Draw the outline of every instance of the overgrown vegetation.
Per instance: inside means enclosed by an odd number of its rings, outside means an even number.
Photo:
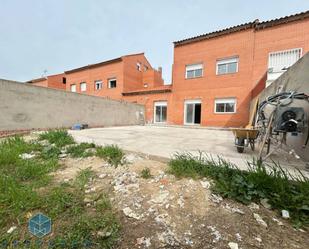
[[[122,149],[121,149],[116,145],[108,145],[106,146],[97,148],[97,152],[96,154],[97,156],[102,158],[108,162],[108,163],[116,168],[121,165],[124,165],[125,163],[125,154]]]
[[[71,155],[71,157],[75,158],[82,157],[86,157],[93,156],[95,153],[91,150],[95,148],[95,144],[93,143],[79,143],[81,144],[73,145],[67,148],[66,152]]]
[[[152,176],[149,168],[147,167],[143,169],[140,174],[142,178],[147,179],[151,178]]]
[[[309,180],[303,176],[297,177],[292,176],[278,165],[271,166],[262,164],[256,162],[250,163],[248,171],[242,171],[234,165],[220,158],[215,160],[202,154],[195,156],[189,153],[177,154],[169,163],[169,172],[179,177],[211,177],[215,183],[213,187],[214,191],[220,194],[224,197],[228,197],[249,205],[250,202],[258,202],[263,198],[267,198],[272,207],[280,211],[284,209],[289,211],[294,225],[298,227],[309,225]]]
[[[46,140],[54,145],[43,145],[36,141],[30,142],[26,142],[20,137],[9,138],[0,142],[0,247],[4,244],[12,245],[13,241],[18,241],[33,240],[27,230],[27,223],[29,218],[33,215],[40,212],[46,215],[52,219],[53,227],[53,234],[47,238],[43,238],[44,247],[32,245],[26,248],[85,248],[90,245],[93,248],[111,248],[119,236],[119,224],[115,217],[112,208],[106,195],[102,194],[96,197],[96,204],[89,208],[85,205],[85,186],[94,175],[92,171],[87,169],[80,172],[73,183],[68,183],[58,184],[52,181],[50,173],[59,168],[57,156],[61,153],[61,148],[67,145],[71,145],[75,142],[69,134],[65,131],[56,130],[58,131],[50,131],[40,135],[40,140]],[[71,150],[70,154],[84,153],[89,148],[93,148],[93,144],[84,144]],[[14,225],[18,228],[12,233],[8,235],[7,230]],[[21,246],[16,246],[13,248],[24,248]],[[50,243],[49,247],[46,244]]]
[[[62,129],[58,130],[53,130],[46,132],[43,133],[39,135],[39,140],[47,140],[50,144],[54,144],[56,146],[60,148],[66,146],[66,145],[70,145],[75,143],[73,138],[72,136],[68,134],[67,130],[63,130]]]

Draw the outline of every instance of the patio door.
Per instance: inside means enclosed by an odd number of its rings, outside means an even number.
[[[165,101],[159,101],[154,103],[154,123],[166,123],[167,117],[167,102]]]
[[[187,100],[185,101],[184,114],[184,124],[187,125],[199,125],[201,122],[201,100]]]

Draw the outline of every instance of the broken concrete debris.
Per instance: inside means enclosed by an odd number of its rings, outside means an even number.
[[[180,244],[178,239],[177,238],[175,233],[174,233],[169,229],[168,229],[162,233],[158,234],[158,239],[161,243],[162,246],[166,245],[175,246],[179,245]]]
[[[150,247],[151,245],[151,243],[150,238],[140,237],[142,238],[137,238],[136,243],[138,245],[144,245],[146,247]]]
[[[36,154],[29,153],[31,154],[27,153],[22,153],[24,154],[19,155],[20,158],[24,160],[31,159],[36,156],[34,155]]]
[[[242,236],[238,233],[235,234],[237,241],[242,241]]]
[[[219,231],[215,229],[217,228],[213,226],[207,226],[207,228],[211,230],[211,235],[215,236],[214,237],[212,242],[215,243],[216,243],[221,240],[222,237]]]
[[[258,210],[259,209],[259,205],[255,203],[252,202],[248,207],[250,207],[248,208],[252,210],[257,209]]]
[[[211,185],[209,181],[205,180],[204,181],[200,181],[201,184],[203,188],[208,189],[209,189]]]
[[[228,210],[233,213],[236,213],[244,215],[245,213],[245,212],[238,208],[235,208],[228,205],[230,204],[225,204],[225,206],[224,207]]]
[[[261,205],[265,208],[270,209],[271,209],[271,205],[269,203],[269,199],[265,198],[264,198],[260,200]]]
[[[231,242],[229,242],[228,245],[230,249],[238,249],[239,248],[237,243]]]
[[[123,209],[123,212],[127,217],[132,218],[138,220],[140,220],[142,217],[142,215],[139,215],[135,213],[134,212],[131,208],[127,207]]]
[[[12,232],[14,231],[18,228],[15,226],[10,227],[7,231],[8,234],[14,233]]]
[[[277,219],[276,218],[272,218],[272,220],[276,222],[279,226],[283,226],[283,223]]]
[[[254,214],[253,213],[254,217],[259,224],[267,228],[268,227],[267,223],[263,220],[259,214],[255,213]]]
[[[212,193],[210,198],[211,200],[212,201],[217,204],[219,204],[222,200],[223,202],[223,198],[219,195],[213,194]]]
[[[286,210],[282,210],[282,217],[286,219],[289,219],[290,218],[289,211]]]

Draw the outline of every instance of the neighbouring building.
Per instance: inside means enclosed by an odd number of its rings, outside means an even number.
[[[206,34],[174,42],[173,87],[173,92],[171,101],[167,103],[167,123],[174,124],[197,125],[227,127],[244,126],[248,123],[250,102],[255,95],[281,75],[285,70],[293,64],[303,55],[309,51],[309,11],[302,13],[268,21],[260,22],[259,20]]]
[[[149,122],[166,122],[166,114],[161,114],[162,110],[157,114],[157,118],[153,120],[155,110],[153,108],[157,105],[167,101],[170,95],[171,90],[171,86],[165,86],[162,77],[162,69],[160,68],[157,70],[152,67],[143,53],[124,56],[110,60],[70,70],[65,72],[66,78],[66,89],[69,91],[104,97],[121,100],[121,99],[145,105],[146,111],[146,120]]]
[[[190,38],[174,42],[174,60],[172,72],[172,85],[165,85],[162,76],[162,69],[155,70],[147,60],[143,53],[123,56],[118,58],[66,71],[53,86],[49,82],[49,76],[45,79],[32,80],[32,84],[53,87],[59,86],[69,91],[128,101],[146,105],[146,123],[156,123],[182,125],[197,125],[219,127],[240,127],[248,124],[250,103],[261,91],[275,80],[309,50],[309,11],[268,21],[255,21]]]
[[[59,74],[53,75],[52,75],[31,80],[26,82],[27,83],[38,86],[51,88],[55,89],[59,89],[66,90],[66,78],[64,73]]]

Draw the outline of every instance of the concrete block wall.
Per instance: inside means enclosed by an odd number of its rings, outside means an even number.
[[[43,129],[69,127],[76,123],[85,123],[92,127],[110,126],[133,125],[144,124],[144,106],[137,104],[114,100],[106,98],[91,96],[59,90],[52,89],[0,79],[0,131]]]

